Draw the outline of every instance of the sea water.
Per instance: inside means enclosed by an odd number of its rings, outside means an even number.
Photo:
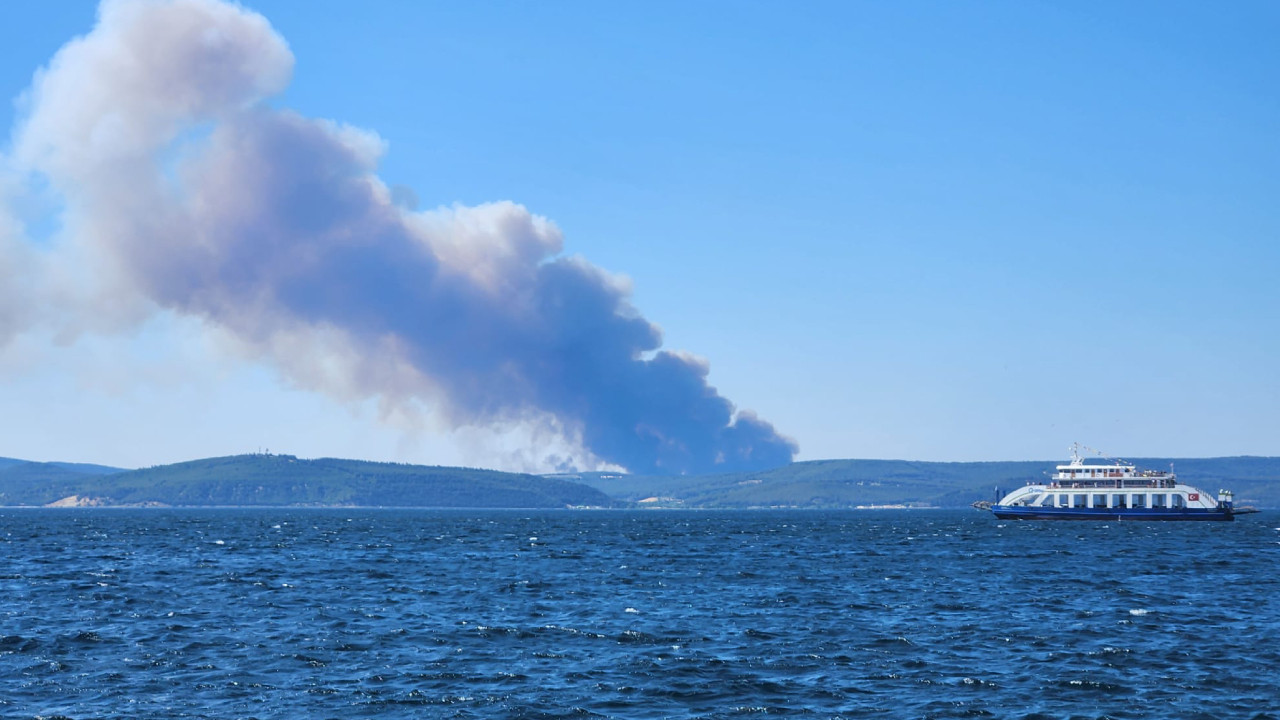
[[[775,716],[829,718],[1280,718],[1280,515],[1260,512],[1232,523],[1004,522],[979,511],[468,511],[356,509],[82,510],[0,510],[0,718],[655,718]]]

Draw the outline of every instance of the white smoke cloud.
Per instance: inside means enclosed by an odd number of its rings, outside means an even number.
[[[19,133],[14,156],[20,166],[37,168],[61,183],[106,182],[95,173],[128,168],[130,163],[154,160],[153,153],[173,140],[195,120],[211,120],[243,110],[284,89],[292,74],[293,58],[286,44],[262,16],[231,4],[201,0],[173,0],[169,2],[138,2],[134,0],[104,0],[99,9],[97,25],[90,34],[67,43],[35,78],[24,102],[30,113]]]
[[[16,225],[0,215],[0,348],[2,348],[33,320],[34,294],[27,286],[34,275],[27,249],[17,240]]]
[[[765,422],[735,408],[706,383],[707,364],[690,356],[660,350],[660,332],[629,303],[629,284],[580,258],[560,256],[564,239],[553,223],[510,201],[416,212],[397,200],[375,173],[386,144],[374,133],[267,107],[263,102],[286,87],[294,62],[287,46],[261,15],[215,0],[106,0],[92,33],[68,43],[34,79],[12,153],[17,173],[43,178],[65,204],[64,234],[49,255],[53,266],[91,269],[90,276],[63,283],[52,273],[33,273],[16,224],[0,217],[0,278],[34,277],[36,289],[8,283],[0,293],[0,340],[37,321],[28,299],[42,287],[76,287],[68,329],[115,330],[161,309],[198,319],[234,338],[241,351],[270,360],[295,384],[349,400],[379,398],[391,416],[425,402],[455,426],[530,427],[529,438],[552,434],[586,463],[610,463],[638,471],[677,472],[744,469],[788,462],[796,447]]]

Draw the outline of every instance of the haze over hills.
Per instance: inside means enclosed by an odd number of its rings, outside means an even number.
[[[254,506],[343,506],[511,508],[610,507],[759,508],[777,507],[832,508],[884,505],[958,508],[1044,476],[1058,461],[1022,461],[949,463],[890,460],[828,460],[801,462],[755,473],[663,476],[592,472],[542,476],[477,469],[396,464],[327,458],[307,460],[288,455],[253,454],[191,461],[136,470],[81,463],[35,462],[0,457],[0,505],[38,506],[59,503],[71,505]],[[1233,489],[1238,504],[1280,508],[1280,457],[1230,457],[1172,460],[1181,479],[1209,491]],[[1167,468],[1170,459],[1134,459],[1140,467]]]

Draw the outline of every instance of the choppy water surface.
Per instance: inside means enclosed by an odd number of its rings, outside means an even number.
[[[770,512],[494,512],[367,510],[6,510],[0,518],[0,717],[88,718],[657,717],[733,717],[759,714],[820,717],[947,718],[955,717],[1270,718],[1280,709],[1280,516],[1267,512],[1232,523],[1015,523],[975,511]]]

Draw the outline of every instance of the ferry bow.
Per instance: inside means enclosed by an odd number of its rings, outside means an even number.
[[[1056,466],[1056,473],[1046,482],[1030,483],[1009,493],[989,508],[1000,519],[1157,520],[1197,520],[1230,521],[1236,515],[1231,490],[1220,490],[1216,497],[1195,487],[1179,482],[1173,472],[1142,470],[1124,461],[1106,458],[1085,460],[1080,453],[1081,446],[1077,443],[1072,446],[1070,463]]]

